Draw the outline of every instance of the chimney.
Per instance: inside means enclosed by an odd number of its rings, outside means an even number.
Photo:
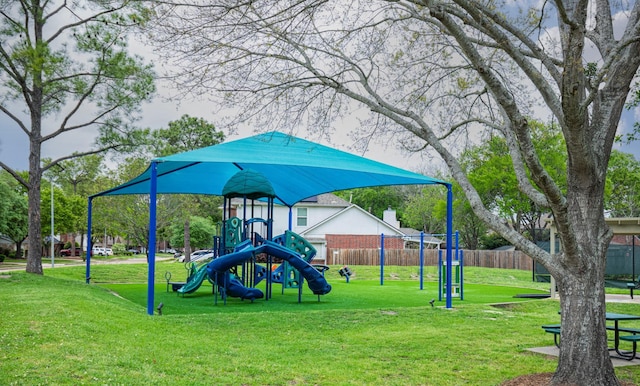
[[[393,227],[400,228],[400,223],[396,218],[396,211],[388,207],[388,209],[383,212],[383,221],[393,226]]]

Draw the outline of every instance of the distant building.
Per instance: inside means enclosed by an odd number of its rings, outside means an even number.
[[[394,224],[387,223],[361,208],[333,194],[328,193],[311,197],[300,202],[290,209],[285,206],[275,205],[273,217],[273,236],[279,235],[289,228],[294,232],[299,234],[309,241],[317,249],[316,262],[330,263],[333,250],[341,248],[379,248],[380,242],[380,235],[390,236],[385,243],[385,248],[394,249],[401,249],[405,247],[405,239],[406,235],[399,227],[399,223],[395,218],[395,211],[389,210],[385,217]],[[249,202],[244,208],[244,201],[240,199],[233,199],[232,205],[238,218],[266,218],[266,203],[259,201],[253,201],[253,208]],[[254,225],[254,231],[264,235],[263,225]]]

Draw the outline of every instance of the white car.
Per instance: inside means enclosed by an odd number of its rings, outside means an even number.
[[[112,256],[113,254],[113,252],[111,248],[95,247],[92,248],[92,253],[93,255],[106,256]]]
[[[202,260],[210,259],[213,258],[214,254],[212,250],[198,250],[191,253],[190,260],[192,262],[196,262]],[[185,260],[185,255],[181,255],[177,258],[179,262],[184,262]]]

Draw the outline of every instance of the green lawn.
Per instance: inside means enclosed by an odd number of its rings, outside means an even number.
[[[449,310],[437,301],[437,273],[434,267],[427,267],[425,289],[419,290],[415,267],[386,267],[384,286],[379,285],[379,267],[352,267],[356,274],[348,285],[337,273],[337,267],[332,267],[327,276],[334,289],[320,301],[305,287],[302,304],[297,303],[297,290],[288,289],[283,296],[278,285],[274,285],[274,297],[268,301],[243,302],[237,299],[214,305],[210,284],[183,298],[165,291],[164,274],[170,270],[177,281],[186,273],[182,265],[172,262],[158,262],[156,274],[156,303],[164,302],[163,316],[146,316],[146,265],[97,265],[92,268],[93,285],[84,284],[84,267],[46,268],[44,277],[22,273],[3,274],[0,281],[0,384],[123,384],[132,385],[219,384],[248,385],[281,384],[495,385],[522,374],[553,371],[558,360],[529,352],[527,348],[551,345],[553,338],[540,329],[541,324],[558,321],[558,302],[553,300],[525,301],[513,298],[513,294],[543,291],[548,285],[531,282],[531,273],[521,271],[471,268],[465,269],[465,300],[453,300],[454,308]],[[640,383],[640,367],[632,366],[615,370],[621,379]],[[640,313],[637,305],[609,304],[610,312]],[[428,304],[435,297],[435,308]]]

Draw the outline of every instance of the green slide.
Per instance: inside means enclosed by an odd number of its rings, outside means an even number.
[[[191,279],[184,286],[180,288],[177,292],[182,294],[195,292],[201,285],[207,276],[207,271],[206,269],[207,265],[202,265],[196,272]]]

